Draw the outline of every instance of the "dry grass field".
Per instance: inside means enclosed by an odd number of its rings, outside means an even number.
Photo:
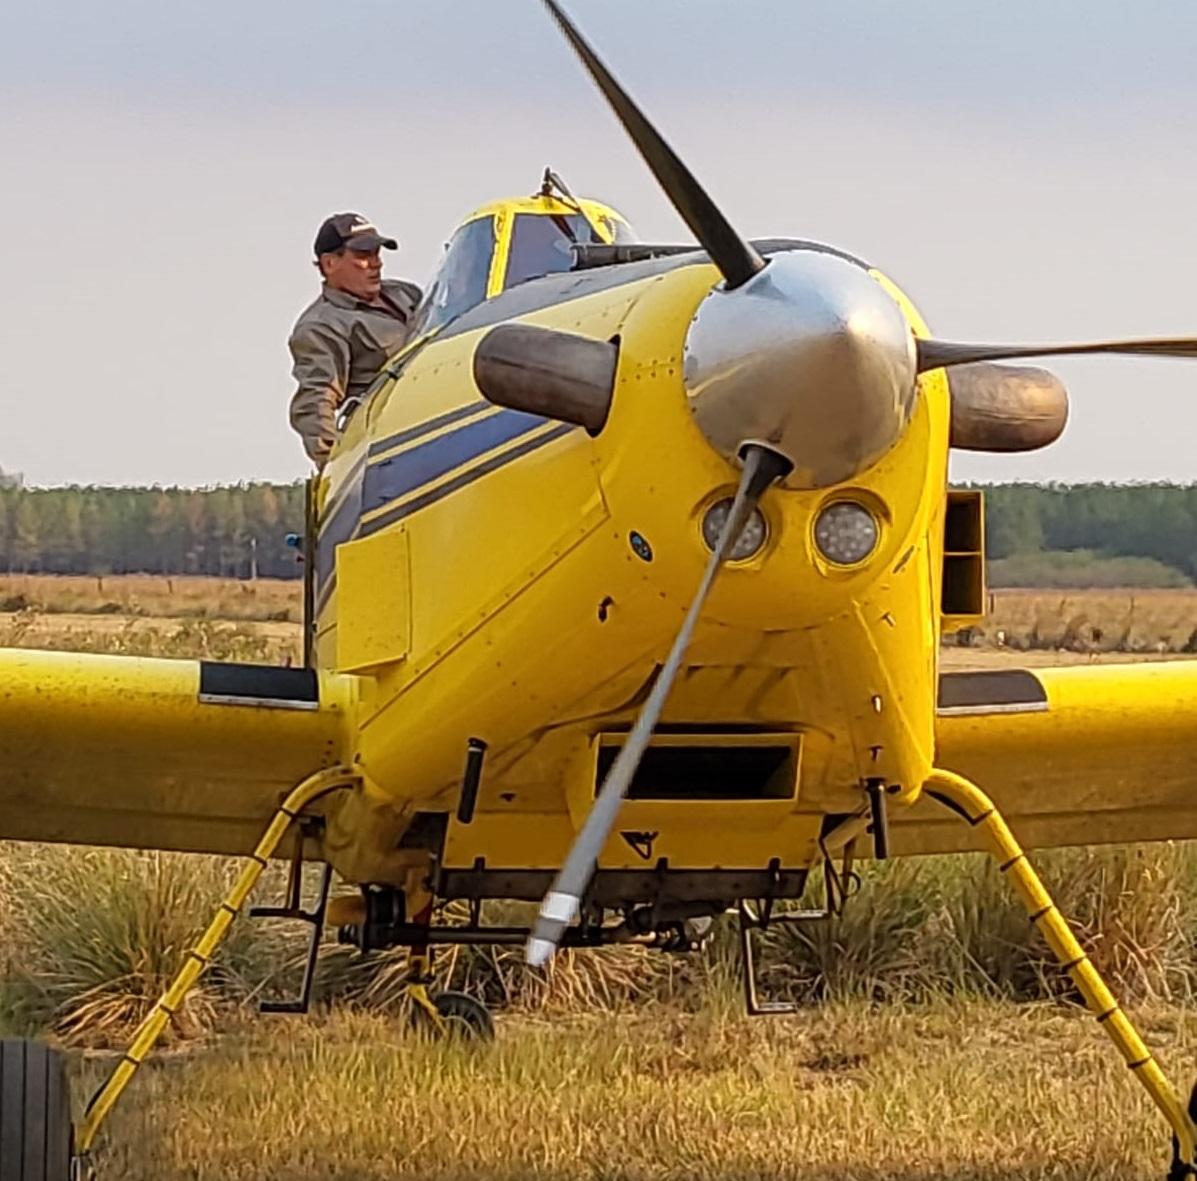
[[[1168,1144],[1160,1122],[1091,1025],[1067,1009],[970,1001],[919,1007],[827,1006],[792,1017],[749,1020],[735,1014],[731,997],[690,1016],[657,1009],[540,1021],[511,1017],[491,1048],[428,1044],[387,1018],[349,1014],[280,1026],[266,1021],[230,1033],[214,1046],[160,1057],[113,1120],[107,1175],[135,1181],[573,1181],[1050,1181],[1163,1178]],[[1197,1057],[1197,1015],[1169,1010],[1142,1014],[1149,1036],[1167,1060],[1183,1068]],[[87,1063],[82,1077],[98,1079],[102,1063]]]
[[[137,575],[92,577],[23,575],[0,575],[0,646],[33,647],[130,655],[154,655],[278,664],[296,663],[301,657],[302,587],[297,581],[263,579],[251,582],[228,579]]]
[[[200,618],[224,620],[301,621],[302,589],[298,580],[260,579],[253,581],[204,577],[139,575],[75,576],[0,574],[0,614],[28,610],[46,614],[79,614],[130,617]]]
[[[394,990],[394,960],[362,965],[328,940],[319,970],[319,1008],[308,1018],[253,1017],[256,1000],[294,988],[302,933],[240,922],[226,951],[102,1135],[100,1177],[150,1181],[477,1181],[834,1179],[838,1181],[1032,1181],[1162,1177],[1168,1160],[1165,1128],[1094,1024],[1080,1010],[1002,882],[982,858],[890,862],[869,871],[857,904],[837,923],[773,939],[767,984],[803,1004],[792,1017],[744,1018],[728,931],[697,957],[648,956],[635,947],[561,959],[547,980],[522,971],[517,951],[444,957],[444,979],[485,997],[499,1010],[497,1043],[483,1048],[429,1042],[413,1031]],[[38,1032],[71,1049],[78,1099],[86,1098],[213,908],[233,868],[220,859],[0,845],[0,1032]],[[297,658],[298,584],[150,578],[61,579],[12,577],[0,582],[0,644],[271,662]],[[1173,1079],[1187,1089],[1197,1061],[1197,849],[1157,846],[1130,850],[1068,851],[1037,859],[1094,958],[1118,982]],[[947,668],[1174,657],[1188,649],[1197,621],[1197,591],[998,592],[985,627],[943,653]]]
[[[264,578],[254,581],[181,576],[170,577],[145,575],[96,576],[0,575],[0,622],[21,615],[39,620],[31,638],[41,642],[64,630],[73,631],[75,644],[84,645],[89,627],[98,636],[111,634],[138,620],[131,633],[148,626],[161,631],[166,621],[197,620],[226,623],[299,623],[303,607],[300,582]],[[1197,652],[1197,589],[1101,589],[1097,590],[1001,589],[990,593],[990,608],[984,623],[962,638],[964,646],[1034,651],[1118,652],[1159,654]],[[246,634],[285,635],[281,628]]]
[[[963,639],[979,647],[1005,647],[1020,651],[1061,649],[1079,652],[1168,653],[1197,653],[1197,589],[1072,590],[1039,590],[1005,589],[991,592],[991,608],[983,624]]]

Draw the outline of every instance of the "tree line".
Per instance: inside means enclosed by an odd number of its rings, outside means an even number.
[[[1187,578],[1197,578],[1197,485],[1154,483],[1125,485],[1096,483],[1088,484],[1012,484],[984,486],[987,521],[987,555],[994,559],[1045,552],[1084,550],[1106,556],[1151,558],[1182,572]]]
[[[304,485],[259,483],[203,489],[110,487],[0,488],[0,572],[80,574],[148,573],[213,575],[236,578],[299,576],[296,550],[286,545],[287,533],[302,533],[304,516]]]
[[[225,577],[297,577],[296,551],[285,544],[286,535],[303,531],[303,483],[284,485],[258,483],[205,489],[78,487],[44,489],[0,486],[0,571],[75,574],[142,573],[219,575]],[[1010,484],[985,486],[988,555],[994,559],[1050,551],[1086,550],[1105,555],[1153,558],[1197,579],[1197,487],[1158,483],[1137,485],[1089,484]]]

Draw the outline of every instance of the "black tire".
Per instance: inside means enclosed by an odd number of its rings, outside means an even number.
[[[72,1135],[69,1090],[63,1056],[57,1051],[35,1041],[9,1039],[0,1041],[0,1181],[69,1181]]]
[[[491,1041],[495,1033],[493,1019],[485,1005],[469,994],[455,991],[442,991],[432,998],[437,1011],[447,1024],[449,1036],[469,1041]],[[432,1024],[426,1012],[417,1005],[413,1009],[420,1028],[427,1030]]]

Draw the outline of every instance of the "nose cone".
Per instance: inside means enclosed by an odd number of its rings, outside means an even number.
[[[785,456],[794,467],[783,483],[794,488],[819,488],[842,482],[875,463],[899,438],[912,412],[916,390],[916,358],[913,334],[895,300],[861,267],[835,255],[806,250],[775,254],[766,268],[744,285],[730,292],[714,288],[700,306],[686,336],[685,381],[696,421],[713,446],[730,459],[747,443],[762,443]]]

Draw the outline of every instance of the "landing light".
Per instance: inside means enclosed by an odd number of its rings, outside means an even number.
[[[876,519],[866,507],[856,502],[844,500],[833,503],[822,510],[816,519],[814,533],[816,546],[824,558],[837,565],[848,566],[862,562],[871,554],[877,543],[879,532]]]
[[[750,558],[760,551],[767,537],[767,527],[765,519],[759,509],[753,509],[730,553],[730,561],[740,561]],[[707,547],[714,551],[733,503],[732,498],[726,498],[717,502],[708,509],[702,521],[702,534]]]

